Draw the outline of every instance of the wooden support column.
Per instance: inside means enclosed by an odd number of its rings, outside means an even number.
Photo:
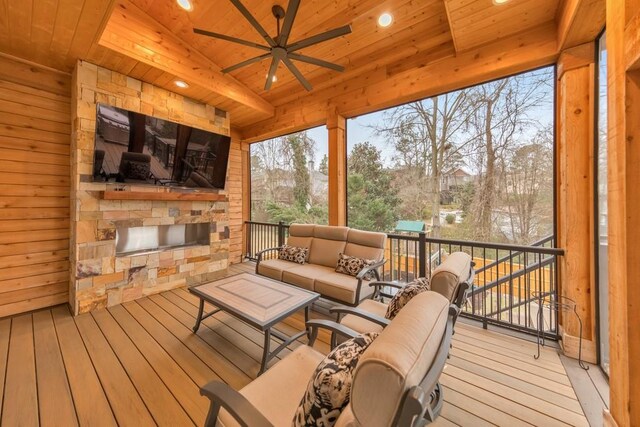
[[[640,71],[636,67],[638,55],[632,53],[637,49],[640,30],[640,0],[607,0],[608,100],[608,217],[609,267],[610,379],[610,413],[605,416],[605,425],[632,426],[640,424],[640,187]]]
[[[328,198],[329,224],[342,226],[346,225],[346,158],[347,154],[346,143],[346,120],[334,109],[329,109],[327,117],[328,143],[328,170],[329,174],[328,179]]]
[[[244,257],[247,246],[247,235],[245,225],[244,227],[245,222],[251,220],[251,167],[250,148],[250,144],[242,142],[241,147],[242,181],[242,233],[243,237],[242,244],[242,252]]]
[[[582,358],[594,364],[597,360],[596,340],[595,273],[594,186],[595,56],[595,44],[591,42],[565,51],[561,54],[558,65],[558,130],[557,135],[558,165],[557,193],[558,207],[558,243],[565,251],[565,256],[560,258],[560,294],[577,302],[577,311],[583,323],[582,338]],[[572,313],[560,313],[560,331],[564,353],[571,357],[578,358],[579,322]]]

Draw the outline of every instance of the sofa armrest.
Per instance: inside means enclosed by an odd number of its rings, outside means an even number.
[[[359,335],[359,333],[345,326],[333,321],[317,319],[306,321],[306,325],[310,330],[309,346],[313,346],[317,337],[318,331],[320,329],[326,329],[332,332],[332,335],[336,334],[344,336],[348,338],[353,338]]]
[[[379,274],[377,270],[377,269],[381,267],[386,263],[386,262],[385,258],[381,260],[376,262],[376,263],[366,266],[360,271],[356,277],[358,280],[362,280],[369,273],[373,271],[378,281],[380,278]]]
[[[407,283],[401,283],[390,281],[374,281],[369,283],[369,287],[374,287],[374,291],[370,298],[375,300],[379,300],[381,296],[382,297],[387,298],[392,298],[393,295],[382,292],[382,288],[387,287],[398,289],[402,289]]]
[[[205,423],[205,427],[215,427],[216,425],[220,409],[223,408],[243,427],[273,427],[273,425],[241,394],[226,384],[218,381],[212,381],[200,389],[200,394],[210,399],[211,405]]]
[[[264,255],[269,252],[276,251],[278,251],[282,248],[280,247],[273,247],[275,248],[270,248],[262,250],[257,253],[257,258],[256,273],[257,271],[257,265],[261,262]]]
[[[340,315],[350,314],[355,316],[360,317],[371,322],[379,325],[384,328],[391,322],[388,319],[355,307],[337,306],[330,309],[330,313],[336,313]]]

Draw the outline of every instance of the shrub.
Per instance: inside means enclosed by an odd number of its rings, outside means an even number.
[[[445,220],[447,223],[447,224],[451,225],[455,222],[456,218],[457,217],[453,214],[450,213],[446,215]]]

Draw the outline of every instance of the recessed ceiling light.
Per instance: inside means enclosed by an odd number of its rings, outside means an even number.
[[[272,78],[272,82],[277,82],[278,78],[277,79],[277,75],[274,74]],[[267,78],[268,78],[268,74],[264,76],[266,77]]]
[[[385,12],[379,16],[378,21],[379,26],[383,27],[387,27],[391,25],[393,21],[393,16],[389,13]]]
[[[192,11],[193,9],[193,5],[191,1],[192,0],[177,0],[178,5],[182,8],[187,11]]]
[[[188,83],[185,82],[181,80],[177,80],[173,82],[177,87],[185,89],[189,87]]]
[[[492,0],[495,5],[501,5],[506,3],[510,0]]]

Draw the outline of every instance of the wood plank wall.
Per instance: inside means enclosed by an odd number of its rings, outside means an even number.
[[[68,296],[69,276],[70,158],[70,104],[71,76],[19,61],[0,55],[0,317],[67,302]]]

